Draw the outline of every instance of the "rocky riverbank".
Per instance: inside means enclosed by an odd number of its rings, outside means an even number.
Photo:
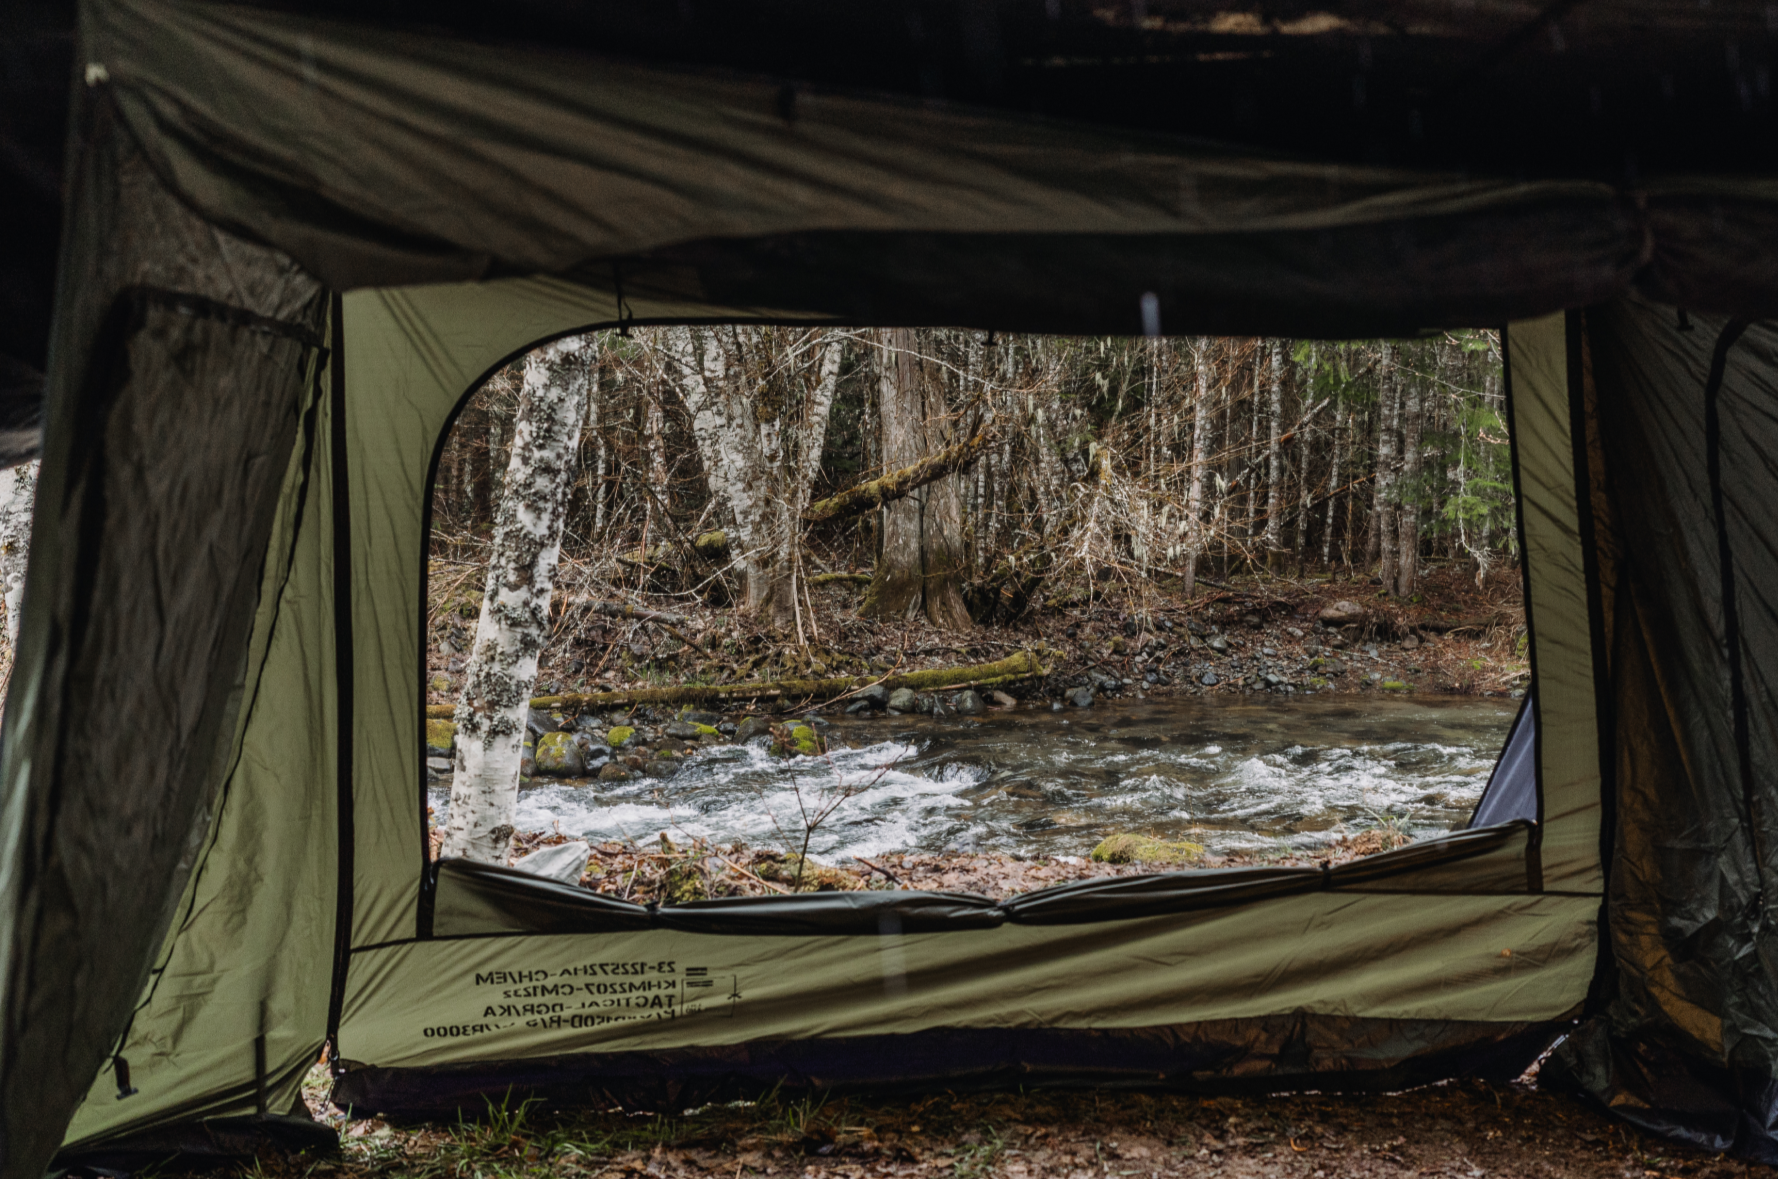
[[[1047,676],[996,686],[1003,695],[1046,706],[1081,707],[1091,700],[1262,693],[1435,693],[1508,696],[1525,688],[1529,675],[1516,570],[1500,570],[1478,586],[1468,571],[1455,566],[1427,573],[1421,594],[1406,602],[1387,597],[1369,578],[1294,580],[1268,577],[1206,589],[1193,599],[1096,585],[1069,590],[1020,622],[946,633],[922,621],[882,622],[858,617],[856,583],[835,580],[811,588],[805,641],[757,629],[746,616],[685,599],[648,599],[650,605],[675,611],[684,623],[669,629],[564,605],[540,664],[538,695],[628,690],[675,685],[726,685],[800,677],[850,675],[874,678],[1000,659],[1019,651],[1040,652]],[[427,704],[449,706],[460,691],[478,599],[461,588],[470,578],[439,568],[434,583],[459,587],[431,603]]]

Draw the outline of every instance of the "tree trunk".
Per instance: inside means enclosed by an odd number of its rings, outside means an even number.
[[[1421,441],[1424,423],[1424,399],[1420,380],[1408,380],[1402,395],[1402,436],[1401,473],[1396,491],[1400,506],[1397,545],[1397,561],[1394,591],[1399,598],[1410,597],[1417,583],[1420,540],[1421,487]]]
[[[1385,587],[1393,586],[1397,553],[1396,546],[1394,499],[1398,397],[1393,345],[1386,343],[1381,348],[1378,387],[1378,433],[1371,519],[1371,533],[1367,548],[1370,558],[1379,562],[1380,579]]]
[[[1274,555],[1283,549],[1281,529],[1283,510],[1281,491],[1283,472],[1281,437],[1283,408],[1282,401],[1283,341],[1274,339],[1271,343],[1271,368],[1266,413],[1268,429],[1266,514],[1264,538],[1268,567],[1276,561]]]
[[[586,401],[586,368],[574,353],[585,341],[571,338],[544,346],[527,355],[509,462],[502,488],[481,611],[462,696],[456,708],[457,748],[451,805],[442,855],[503,864],[510,845],[527,716],[540,654],[549,630],[549,605]]]
[[[965,567],[961,512],[956,475],[947,475],[890,504],[885,512],[883,546],[872,581],[859,610],[866,617],[912,619],[923,612],[934,625],[951,630],[967,629],[971,622],[961,594]],[[878,396],[883,465],[891,470],[908,467],[945,447],[943,398],[936,381],[925,380],[911,329],[889,329],[880,333]]]
[[[1202,338],[1197,342],[1190,459],[1186,511],[1187,549],[1184,572],[1184,594],[1188,599],[1194,595],[1198,559],[1205,546],[1206,530],[1203,514],[1204,485],[1207,471],[1211,424],[1211,340]]]
[[[19,632],[20,609],[28,562],[31,528],[39,467],[39,461],[31,461],[0,473],[0,582],[3,586],[6,636],[9,649],[16,654]]]
[[[769,329],[748,336],[745,349],[735,329],[674,328],[663,333],[664,346],[680,372],[680,390],[692,420],[692,430],[711,490],[727,504],[735,522],[729,546],[741,574],[743,607],[761,615],[774,629],[787,630],[796,616],[794,575],[801,517],[818,467],[840,365],[841,338],[817,334],[815,348],[794,347],[810,334],[783,335],[784,329]]]
[[[1332,541],[1336,523],[1336,507],[1340,492],[1340,482],[1342,474],[1341,459],[1342,432],[1337,418],[1331,432],[1332,450],[1324,527],[1321,550],[1321,561],[1324,568],[1330,567],[1332,562]]]

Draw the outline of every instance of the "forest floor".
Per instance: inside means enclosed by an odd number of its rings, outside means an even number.
[[[989,662],[1023,649],[1040,653],[1049,675],[1004,688],[1019,700],[1057,700],[1081,685],[1128,698],[1191,694],[1399,691],[1507,695],[1528,682],[1519,570],[1499,567],[1479,586],[1467,562],[1434,565],[1411,600],[1389,598],[1369,576],[1241,577],[1220,584],[1202,580],[1190,600],[1146,580],[1057,587],[1042,609],[1018,622],[945,632],[924,621],[878,621],[859,616],[862,583],[843,581],[814,586],[799,635],[770,631],[735,610],[711,606],[692,596],[627,592],[597,569],[565,561],[558,579],[555,630],[540,660],[538,695],[825,676],[884,674]],[[480,601],[480,566],[435,560],[430,579],[427,703],[452,704],[458,696]],[[680,616],[679,636],[655,624],[593,613],[582,605],[588,599],[623,602]],[[1359,621],[1334,631],[1316,621],[1323,610],[1343,601],[1361,611]]]
[[[1403,1179],[1426,1176],[1562,1179],[1636,1179],[1672,1175],[1713,1179],[1773,1173],[1770,1168],[1703,1153],[1642,1134],[1569,1097],[1528,1083],[1449,1082],[1383,1095],[1302,1094],[1223,1098],[1099,1090],[974,1094],[938,1093],[883,1099],[829,1097],[720,1104],[679,1112],[599,1110],[549,1112],[540,1107],[496,1108],[482,1118],[457,1124],[391,1125],[377,1119],[350,1120],[326,1102],[326,1070],[317,1068],[304,1092],[312,1108],[342,1132],[342,1152],[331,1160],[292,1155],[265,1159],[251,1172],[259,1179],[599,1177],[603,1179],[1156,1179],[1175,1176],[1226,1176],[1241,1179]]]

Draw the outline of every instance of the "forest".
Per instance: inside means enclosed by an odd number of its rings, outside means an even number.
[[[809,582],[869,574],[858,608],[867,617],[924,619],[947,631],[1016,620],[1094,583],[1116,582],[1125,592],[1193,596],[1201,583],[1254,575],[1374,574],[1395,599],[1413,599],[1429,564],[1461,563],[1479,581],[1516,550],[1498,335],[1480,330],[1405,341],[1309,342],[1257,339],[1079,339],[908,329],[673,328],[582,336],[563,355],[586,388],[563,523],[561,558],[617,595],[627,590],[740,607],[802,643]],[[466,405],[439,459],[433,502],[434,555],[447,562],[476,562],[491,542],[525,381],[518,363],[498,373]]]
[[[672,778],[697,745],[747,721],[735,709],[946,714],[1028,702],[1091,707],[1095,699],[1184,694],[1436,690],[1503,694],[1518,687],[1514,509],[1498,336],[1474,331],[1405,341],[1301,342],[1276,339],[1071,339],[938,330],[672,327],[557,339],[495,374],[466,402],[437,458],[433,488],[426,693],[438,774],[453,774],[443,854],[506,858],[516,783],[533,775]],[[773,750],[811,756],[825,748],[815,728],[755,718],[735,739],[771,732]]]

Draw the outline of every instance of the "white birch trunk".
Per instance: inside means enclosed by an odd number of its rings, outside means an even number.
[[[1188,599],[1194,595],[1198,559],[1204,548],[1206,532],[1203,519],[1204,486],[1208,459],[1211,407],[1211,340],[1200,339],[1196,349],[1195,380],[1190,461],[1186,510],[1187,549],[1184,574],[1184,594]]]
[[[37,460],[0,472],[0,581],[3,585],[6,635],[9,650],[16,652],[19,635],[20,610],[28,561],[31,527],[39,468]]]
[[[1406,598],[1412,594],[1417,583],[1420,540],[1420,503],[1421,443],[1424,421],[1424,398],[1420,380],[1408,381],[1402,395],[1402,462],[1398,496],[1401,502],[1398,524],[1396,575],[1394,587],[1395,596]]]
[[[1264,542],[1268,555],[1268,565],[1273,559],[1269,555],[1282,549],[1281,529],[1283,509],[1281,491],[1283,472],[1281,442],[1283,350],[1281,339],[1271,341],[1269,395],[1266,411],[1268,424],[1266,519],[1264,530]]]
[[[1382,346],[1379,368],[1377,422],[1378,429],[1369,551],[1378,562],[1380,579],[1385,588],[1393,585],[1396,557],[1395,516],[1393,495],[1396,455],[1397,399],[1393,345],[1386,343]]]
[[[1336,524],[1336,507],[1340,493],[1342,470],[1341,464],[1342,456],[1341,449],[1342,433],[1337,419],[1331,432],[1332,440],[1332,452],[1323,539],[1321,549],[1321,564],[1325,568],[1331,565],[1332,540]]]
[[[678,373],[681,394],[692,421],[692,432],[711,490],[728,505],[735,525],[730,547],[741,574],[744,608],[764,614],[773,625],[784,625],[794,614],[792,576],[801,530],[800,522],[819,463],[841,361],[841,338],[824,334],[805,341],[799,355],[773,355],[769,375],[758,385],[742,368],[740,347],[732,329],[726,334],[691,327],[664,331],[661,340]],[[779,396],[767,398],[764,382],[780,382]],[[772,344],[763,337],[753,342],[770,350]]]
[[[527,356],[510,457],[501,489],[483,601],[463,693],[456,710],[457,746],[451,805],[441,855],[504,864],[509,850],[529,706],[541,651],[549,630],[549,605],[587,396],[587,367],[574,356],[586,341],[571,337],[539,348]]]

